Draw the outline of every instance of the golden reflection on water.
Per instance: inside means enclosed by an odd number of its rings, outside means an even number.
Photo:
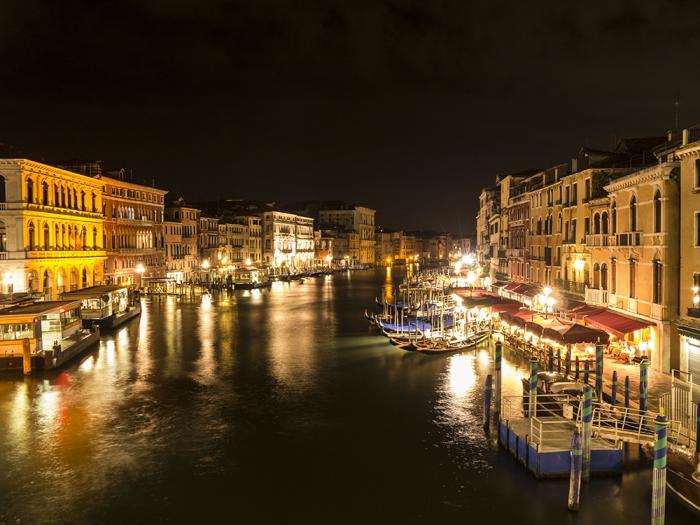
[[[211,383],[216,377],[216,364],[214,356],[214,328],[217,314],[216,310],[212,305],[211,296],[205,295],[198,310],[198,339],[200,343],[199,353],[199,357],[196,362],[197,376],[198,380],[202,383],[207,384]]]
[[[476,374],[474,368],[474,363],[475,359],[473,354],[459,354],[451,356],[447,365],[448,371],[449,390],[453,396],[464,397],[476,385]]]

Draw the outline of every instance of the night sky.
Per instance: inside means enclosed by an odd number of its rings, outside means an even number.
[[[222,197],[272,200],[345,199],[378,208],[378,222],[390,227],[472,232],[479,188],[492,184],[496,174],[568,161],[584,145],[608,148],[618,137],[659,135],[674,126],[674,100],[679,100],[679,125],[700,123],[700,70],[698,66],[700,2],[694,0],[577,2],[557,0],[542,2],[463,1],[148,0],[76,1],[1,0],[0,7],[0,143],[15,145],[28,157],[49,162],[67,158],[102,159],[107,166],[132,168],[135,174],[192,201]]]

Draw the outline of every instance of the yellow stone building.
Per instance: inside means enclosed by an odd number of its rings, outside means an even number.
[[[94,178],[26,159],[0,159],[0,288],[3,293],[19,293],[26,292],[42,294],[47,298],[55,298],[63,291],[78,289],[103,282],[106,255],[103,244],[102,183]]]
[[[105,265],[105,281],[116,284],[141,285],[144,279],[165,276],[165,248],[163,224],[164,216],[164,198],[167,191],[125,180],[125,174],[123,170],[114,177],[100,175],[95,178],[102,184],[104,208],[105,247],[107,251],[107,259]]]

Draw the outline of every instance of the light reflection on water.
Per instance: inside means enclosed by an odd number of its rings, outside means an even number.
[[[565,483],[538,484],[482,431],[483,383],[493,366],[490,346],[452,356],[425,356],[396,349],[368,328],[361,311],[372,306],[378,290],[394,282],[395,271],[368,272],[336,274],[298,283],[276,283],[271,289],[202,298],[158,297],[144,300],[142,317],[103,337],[99,349],[59,374],[26,378],[7,376],[0,380],[0,428],[4,449],[0,462],[0,522],[98,524],[223,522],[235,518],[247,522],[302,520],[309,522],[464,522],[488,512],[496,523],[567,522]],[[592,482],[589,499],[609,509],[616,524],[636,523],[645,506],[649,475],[639,473],[617,481]],[[503,389],[517,395],[528,363],[504,352]],[[575,523],[596,523],[596,513],[583,507]]]

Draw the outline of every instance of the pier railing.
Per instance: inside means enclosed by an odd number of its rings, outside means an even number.
[[[621,441],[637,443],[653,443],[656,437],[655,430],[656,419],[659,414],[655,412],[645,411],[602,403],[593,402],[592,427],[593,433],[600,437],[613,440],[617,442]],[[668,440],[673,441],[677,439],[678,431],[674,430],[676,422],[669,420]]]

